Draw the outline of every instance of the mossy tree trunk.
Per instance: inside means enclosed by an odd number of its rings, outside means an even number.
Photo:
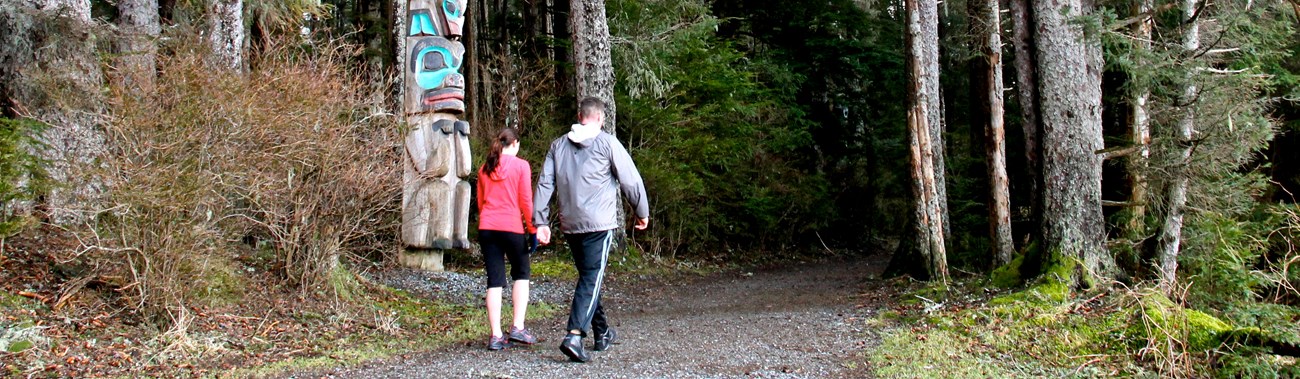
[[[1074,278],[1080,284],[1090,275],[1105,277],[1113,276],[1114,263],[1105,248],[1106,233],[1101,204],[1102,157],[1095,152],[1103,148],[1101,89],[1101,46],[1099,36],[1085,34],[1084,27],[1077,20],[1091,12],[1093,4],[1086,0],[1040,0],[1032,2],[1036,33],[1039,117],[1042,123],[1042,145],[1043,203],[1041,223],[1044,255],[1057,255],[1079,261],[1084,272],[1075,269]]]
[[[41,195],[42,201],[33,205],[53,222],[61,224],[81,223],[96,211],[103,193],[103,184],[95,172],[106,147],[100,117],[103,112],[103,73],[95,50],[97,33],[90,14],[91,4],[90,0],[36,0],[24,2],[10,2],[0,8],[0,82],[0,99],[7,117],[30,118],[47,124],[39,138],[45,146],[37,153],[45,161],[49,181],[57,184]]]

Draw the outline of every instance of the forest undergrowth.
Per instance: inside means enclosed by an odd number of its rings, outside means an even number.
[[[1014,271],[1016,263],[995,272],[992,278],[961,276],[947,286],[934,283],[914,283],[911,290],[901,293],[895,307],[881,311],[870,323],[882,329],[880,346],[865,357],[874,374],[884,378],[1091,377],[1173,378],[1299,378],[1300,317],[1293,268],[1298,256],[1293,242],[1300,225],[1296,206],[1277,206],[1266,217],[1281,227],[1267,229],[1257,235],[1222,224],[1211,257],[1196,257],[1202,265],[1188,264],[1190,281],[1179,286],[1172,297],[1151,283],[1126,284],[1114,281],[1076,292],[1058,276],[1047,274],[1021,285]],[[1266,255],[1254,269],[1228,270],[1254,260]],[[1239,289],[1238,296],[1223,296],[1229,288]],[[1205,267],[1205,261],[1217,262],[1217,266]]]

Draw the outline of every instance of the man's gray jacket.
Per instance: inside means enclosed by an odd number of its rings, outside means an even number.
[[[618,193],[620,186],[627,200],[635,206],[637,218],[649,218],[648,200],[642,179],[627,150],[610,134],[600,132],[594,137],[576,143],[566,135],[553,141],[544,163],[534,196],[534,224],[539,227],[550,225],[550,201],[553,194],[557,197],[562,232],[568,234],[587,233],[614,229],[620,226],[620,221],[616,217],[616,209],[620,207]]]

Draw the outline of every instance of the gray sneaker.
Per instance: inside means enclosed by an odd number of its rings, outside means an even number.
[[[511,341],[527,345],[531,345],[537,343],[537,339],[527,328],[519,329],[512,327],[508,335],[508,339]]]
[[[490,336],[490,338],[487,346],[489,350],[501,350],[505,348],[509,345],[509,341],[503,336]]]
[[[590,356],[584,351],[582,343],[582,338],[580,335],[572,334],[567,334],[564,338],[559,348],[571,361],[575,362],[584,363],[590,361]]]
[[[595,335],[593,349],[595,351],[604,351],[608,349],[611,344],[617,343],[617,332],[612,328],[608,328],[605,332]]]

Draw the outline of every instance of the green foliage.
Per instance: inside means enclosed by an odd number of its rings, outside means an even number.
[[[45,148],[38,138],[43,128],[41,124],[31,120],[0,118],[0,239],[14,234],[26,224],[22,215],[16,214],[18,203],[33,201],[36,195],[42,192],[48,181],[43,162],[34,152]]]
[[[1179,260],[1183,281],[1189,284],[1188,301],[1195,307],[1201,309],[1224,309],[1232,304],[1244,301],[1252,302],[1260,298],[1257,293],[1268,281],[1263,272],[1256,270],[1256,266],[1265,250],[1264,241],[1258,238],[1268,232],[1267,221],[1253,222],[1234,219],[1218,213],[1204,213],[1188,218],[1185,230],[1186,247]]]
[[[649,231],[650,250],[659,253],[729,254],[718,248],[763,246],[766,242],[772,249],[807,237],[834,216],[827,204],[829,185],[824,177],[809,169],[813,162],[804,154],[812,145],[807,125],[785,107],[790,96],[757,80],[760,70],[728,44],[713,37],[716,24],[704,3],[693,1],[618,1],[609,3],[612,34],[629,48],[613,50],[620,83],[630,83],[619,91],[620,134],[626,137],[653,199],[651,207],[659,225]]]

